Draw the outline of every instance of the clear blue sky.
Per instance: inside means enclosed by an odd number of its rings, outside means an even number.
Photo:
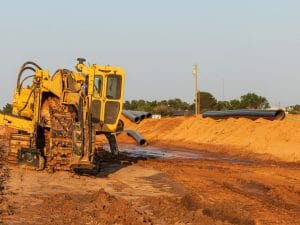
[[[0,63],[1,67],[0,98],[0,107],[11,100],[13,90],[20,65],[27,60],[33,60],[53,72],[58,68],[66,68],[73,69],[76,57],[86,57],[89,63],[120,65],[127,71],[126,90],[126,99],[166,99],[178,97],[189,102],[193,101],[193,87],[192,65],[198,62],[200,77],[199,85],[201,90],[211,92],[217,99],[222,100],[222,80],[224,80],[224,99],[233,99],[251,91],[267,97],[272,105],[288,105],[300,103],[300,1],[284,0],[250,0],[218,0],[205,1],[197,0],[182,1],[168,0],[163,1],[121,0],[100,1],[51,0],[47,1],[31,0],[21,1],[11,0],[1,2],[0,15]]]

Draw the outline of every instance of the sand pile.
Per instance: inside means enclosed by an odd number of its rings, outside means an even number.
[[[300,120],[286,118],[288,119],[280,121],[273,121],[262,119],[252,120],[244,118],[235,119],[231,118],[224,120],[215,120],[208,118],[204,119],[200,117],[187,117],[165,118],[159,120],[151,119],[144,120],[139,124],[135,124],[123,117],[122,119],[125,123],[125,129],[133,129],[139,131],[151,144],[163,144],[175,146],[182,146],[197,149],[203,149],[226,152],[234,154],[247,154],[252,153],[265,154],[265,158],[276,159],[287,161],[300,161]]]
[[[231,118],[224,120],[215,120],[208,118],[204,119],[200,117],[183,117],[156,119],[148,119],[144,120],[139,124],[134,124],[124,117],[121,118],[125,123],[125,129],[132,129],[137,131],[145,137],[150,144],[159,144],[196,149],[225,152],[235,154],[240,154],[244,155],[250,153],[264,154],[265,158],[275,158],[286,161],[300,161],[300,116],[289,116],[285,119],[281,121],[272,121],[263,119],[253,120],[242,118],[237,119]],[[5,141],[2,139],[14,130],[6,127],[1,127],[0,132],[0,145]],[[125,134],[118,135],[118,142],[136,143]],[[100,139],[106,142],[104,137]]]

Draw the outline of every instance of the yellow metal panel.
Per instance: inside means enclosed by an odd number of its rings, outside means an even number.
[[[33,117],[34,95],[33,91],[34,91],[32,87],[28,87],[30,88],[24,88],[20,89],[20,94],[17,89],[14,91],[13,102],[13,114],[28,118],[32,118]]]
[[[62,78],[61,73],[60,71],[55,74],[54,74],[52,78],[47,80],[44,80],[42,85],[45,90],[49,91],[54,94],[60,98],[62,97]],[[43,91],[45,91],[44,89]]]
[[[69,92],[65,92],[63,102],[66,104],[72,104],[78,106],[80,97],[80,94],[76,93]]]
[[[49,78],[49,71],[45,70],[36,70],[36,74],[35,72],[36,76],[36,78],[40,78],[44,80],[50,79]]]
[[[4,125],[12,128],[20,130],[25,131],[31,134],[32,133],[34,132],[34,125],[32,121],[16,117],[2,114],[0,114],[0,125]]]

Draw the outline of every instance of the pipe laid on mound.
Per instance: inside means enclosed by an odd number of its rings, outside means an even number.
[[[281,120],[285,118],[285,113],[282,109],[274,110],[260,110],[246,109],[242,109],[240,110],[236,110],[216,111],[211,111],[205,112],[202,114],[203,118],[207,118],[208,117],[217,119],[221,118],[236,117],[244,117],[252,119],[262,118],[274,120]]]
[[[125,117],[126,117],[133,122],[138,123],[142,121],[142,120],[146,118],[150,118],[152,115],[151,113],[143,111],[137,111],[127,110],[123,110],[122,112]]]
[[[134,139],[139,145],[143,145],[147,144],[147,142],[144,138],[143,136],[142,136],[137,132],[133,130],[126,130],[122,131],[127,133],[127,135],[128,135]]]
[[[152,114],[150,112],[140,111],[134,111],[132,112],[142,115],[146,116],[144,117],[146,118],[151,118]]]
[[[140,111],[130,111],[132,114],[138,117],[140,117],[141,121],[145,119],[146,118],[145,114],[141,113],[138,112]]]
[[[131,121],[137,123],[139,123],[141,121],[141,117],[136,115],[137,114],[133,114],[132,111],[128,110],[124,110],[123,109],[122,114]]]
[[[140,116],[142,119],[149,118],[153,115],[151,113],[143,111],[132,111],[130,112],[138,116]]]

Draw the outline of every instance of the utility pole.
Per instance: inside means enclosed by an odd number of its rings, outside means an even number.
[[[198,115],[200,111],[200,95],[198,100],[198,65],[196,64],[194,64],[193,74],[195,78],[195,115]]]
[[[222,100],[223,102],[225,98],[224,93],[225,92],[224,89],[224,78],[222,78]]]

